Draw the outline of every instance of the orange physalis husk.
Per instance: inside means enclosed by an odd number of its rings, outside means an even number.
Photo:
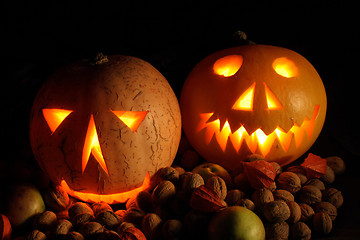
[[[244,162],[243,164],[244,170],[244,174],[246,175],[249,182],[252,188],[258,189],[261,188],[268,188],[274,181],[276,176],[276,172],[274,166],[270,163],[264,160],[259,160],[255,161],[249,162]]]
[[[301,165],[305,170],[306,172],[307,178],[319,178],[326,173],[327,167],[327,160],[311,153],[310,152],[308,156],[305,160]]]
[[[120,236],[121,240],[146,240],[146,238],[144,234],[143,234],[141,230],[135,227],[129,227],[131,228],[127,228],[124,233]]]
[[[193,190],[190,200],[190,205],[193,209],[208,213],[215,212],[225,207],[218,195],[211,189],[207,187],[204,185],[201,186]]]

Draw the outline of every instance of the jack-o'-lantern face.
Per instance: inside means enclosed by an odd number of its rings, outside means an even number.
[[[181,105],[184,131],[190,142],[199,153],[206,159],[232,169],[238,167],[242,159],[253,153],[261,154],[267,161],[276,161],[283,165],[293,161],[307,150],[313,143],[319,134],[325,119],[326,107],[326,96],[324,87],[320,78],[313,66],[304,58],[295,52],[283,48],[260,45],[252,45],[224,50],[213,54],[201,61],[188,76],[181,95]]]
[[[84,201],[93,202],[104,201],[110,203],[117,203],[124,202],[149,186],[150,177],[159,168],[171,165],[176,153],[180,138],[181,128],[180,112],[176,97],[165,78],[149,64],[139,59],[122,56],[112,56],[109,61],[92,67],[85,62],[77,62],[62,69],[51,77],[40,90],[33,104],[30,126],[30,136],[32,148],[35,156],[41,167],[55,184],[61,185],[71,195]]]

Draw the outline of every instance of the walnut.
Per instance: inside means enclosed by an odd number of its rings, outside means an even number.
[[[301,211],[301,217],[300,221],[305,222],[309,222],[311,220],[315,213],[312,207],[305,203],[299,203],[299,204]]]
[[[255,190],[252,196],[252,200],[259,211],[261,211],[266,203],[268,203],[274,201],[274,198],[272,193],[269,189],[265,188],[261,188],[256,190]]]
[[[46,211],[39,214],[35,217],[34,224],[34,228],[43,232],[52,231],[55,226],[57,222],[57,217],[55,213],[51,211]]]
[[[101,212],[105,210],[108,210],[113,211],[112,207],[107,203],[105,202],[96,202],[91,205],[91,207],[94,213],[94,216],[96,216]]]
[[[329,184],[333,183],[335,179],[335,174],[332,168],[328,166],[327,165],[326,173],[319,178],[324,182],[324,183]]]
[[[332,221],[330,217],[327,213],[323,212],[318,212],[317,214],[316,212],[313,218],[313,227],[314,231],[320,234],[327,234],[331,232],[332,228]]]
[[[290,216],[290,210],[288,206],[285,201],[279,200],[275,200],[264,205],[263,212],[266,219],[270,222],[281,222],[287,220]]]
[[[133,227],[137,227],[132,223],[126,222],[122,222],[117,228],[116,230],[119,235],[123,235],[123,234],[126,230],[127,229]]]
[[[225,199],[226,203],[230,206],[232,206],[236,204],[239,200],[245,198],[245,193],[242,191],[237,189],[233,189],[229,191],[228,192]]]
[[[249,199],[245,198],[246,199],[240,199],[235,205],[244,207],[252,211],[256,210],[255,209],[255,205],[254,202]]]
[[[266,239],[269,240],[287,240],[289,236],[289,227],[288,223],[284,222],[280,222],[270,223],[266,225]]]
[[[122,240],[122,239],[118,233],[112,230],[106,230],[100,233],[96,236],[96,240]]]
[[[346,168],[345,163],[340,157],[335,156],[331,156],[326,158],[327,162],[327,165],[333,170],[335,174],[340,174],[344,172]]]
[[[81,213],[75,216],[71,219],[72,224],[76,227],[80,227],[83,224],[94,220],[95,218],[92,214],[88,213]]]
[[[28,234],[26,239],[29,240],[44,240],[48,237],[45,235],[46,234],[38,230],[34,230]]]
[[[273,192],[274,200],[282,200],[286,202],[289,201],[294,201],[294,198],[293,193],[292,195],[289,191],[282,189],[277,189]]]
[[[152,194],[147,191],[143,191],[139,192],[135,199],[136,203],[136,206],[145,212],[150,212],[154,210],[154,206],[152,196]]]
[[[159,205],[165,205],[171,202],[173,199],[176,193],[176,190],[174,184],[170,181],[166,180],[161,182],[155,187],[154,191],[153,189],[152,197],[154,204]]]
[[[83,235],[85,239],[87,239],[95,235],[96,234],[103,232],[104,230],[103,226],[100,223],[96,222],[89,222],[82,224],[79,230],[79,232]]]
[[[320,179],[316,178],[311,178],[313,179],[309,179],[305,184],[306,185],[312,185],[318,188],[322,191],[326,190],[325,189],[325,186],[323,182]]]
[[[141,224],[142,218],[144,217],[145,213],[141,210],[137,208],[131,208],[127,210],[126,211],[122,217],[122,221],[125,222],[133,223],[138,226],[142,225]]]
[[[280,174],[277,180],[277,186],[281,189],[282,189],[286,190],[293,194],[300,190],[301,186],[301,181],[299,177],[295,173],[291,172],[284,172]]]
[[[185,193],[190,195],[193,189],[205,184],[204,179],[199,174],[195,173],[188,172],[182,175],[181,174],[182,181],[181,179],[182,185],[182,189]]]
[[[162,236],[167,240],[174,239],[178,239],[182,236],[184,231],[182,222],[176,219],[168,219],[162,226]]]
[[[82,234],[78,232],[74,231],[69,232],[68,234],[66,234],[64,239],[67,240],[84,240],[84,238]]]
[[[299,205],[294,201],[290,201],[286,202],[290,210],[290,217],[286,220],[290,223],[295,223],[299,221],[301,217],[301,210]]]
[[[315,208],[315,212],[317,213],[319,212],[323,212],[327,213],[330,217],[333,222],[336,219],[337,215],[337,208],[335,206],[328,202],[321,202],[317,204],[316,204]]]
[[[269,162],[274,166],[276,174],[276,175],[280,175],[278,174],[282,173],[282,167],[276,162]]]
[[[175,168],[171,167],[165,167],[160,169],[159,170],[160,173],[159,173],[162,180],[168,180],[174,183],[175,185],[179,180],[179,173]]]
[[[302,202],[311,205],[315,204],[321,201],[322,197],[322,194],[319,188],[316,187],[311,185],[307,185],[303,186],[299,194],[299,198],[300,202]]]
[[[335,206],[337,208],[339,208],[343,203],[343,197],[341,193],[341,192],[334,188],[329,188],[325,190],[323,196],[323,201],[325,201],[329,202]]]
[[[55,227],[54,232],[53,230],[54,235],[65,235],[69,233],[73,227],[72,223],[69,221],[65,219],[60,219]]]
[[[161,234],[161,227],[162,221],[160,217],[157,214],[153,213],[148,213],[143,217],[141,225],[141,229],[147,239],[151,240],[152,239],[158,239]]]
[[[294,224],[293,224],[290,229],[290,233],[291,239],[306,240],[310,240],[311,238],[311,231],[309,227],[303,222],[298,222]]]
[[[227,193],[227,187],[225,182],[221,177],[215,176],[208,179],[205,185],[210,189],[214,191],[219,197],[221,200],[225,200]]]
[[[77,202],[71,206],[68,211],[69,213],[69,218],[71,219],[76,215],[80,214],[81,213],[88,213],[94,216],[94,212],[93,211],[88,204],[81,202]]]
[[[120,220],[119,216],[112,211],[109,210],[105,210],[97,214],[96,219],[96,221],[100,223],[102,225],[107,229],[113,229],[118,225],[120,224]]]

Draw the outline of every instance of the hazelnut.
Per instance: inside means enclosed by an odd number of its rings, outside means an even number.
[[[176,190],[174,184],[170,181],[166,180],[161,182],[154,188],[152,195],[153,202],[157,205],[165,205],[171,202],[173,199],[176,193]]]
[[[179,176],[184,173],[185,173],[185,170],[180,166],[173,165],[172,167],[176,170],[177,170],[177,171],[179,174]]]
[[[334,188],[329,188],[325,190],[323,196],[323,201],[325,201],[329,202],[335,206],[337,208],[339,208],[343,203],[343,197],[341,193],[341,192]]]
[[[301,181],[299,177],[295,173],[291,172],[284,172],[280,174],[277,180],[277,186],[281,189],[282,189],[286,190],[293,194],[300,190],[301,186]]]
[[[34,228],[43,232],[52,231],[52,230],[55,226],[57,222],[57,217],[55,213],[51,211],[45,211],[36,216],[34,222]]]
[[[80,214],[81,213],[88,213],[92,215],[94,215],[94,213],[93,211],[88,204],[81,202],[76,202],[70,207],[68,211],[69,213],[69,218],[71,219],[76,215]]]
[[[119,216],[112,211],[108,210],[105,210],[101,212],[96,216],[96,221],[100,223],[102,225],[107,229],[113,229],[118,225],[120,224],[120,220]]]
[[[280,200],[275,200],[264,205],[264,210],[263,208],[265,218],[270,222],[281,222],[287,220],[290,216],[290,210],[288,206],[284,201]]]
[[[337,214],[337,208],[335,206],[328,202],[321,202],[317,204],[316,203],[315,210],[316,213],[321,212],[327,213],[330,217],[333,222],[336,218]]]
[[[318,212],[317,214],[316,212],[313,218],[313,227],[314,231],[320,234],[327,234],[331,232],[332,228],[332,221],[330,217],[327,213],[323,212]]]
[[[91,205],[91,207],[94,213],[94,216],[96,216],[101,212],[105,210],[113,211],[112,207],[107,203],[105,202],[96,202]]]
[[[247,199],[240,199],[235,205],[244,207],[252,211],[253,211],[255,210],[255,206],[254,202],[249,199],[245,198]]]
[[[325,186],[323,182],[320,179],[316,178],[311,178],[313,179],[309,179],[305,184],[306,185],[312,185],[318,188],[322,191],[326,190],[325,189]]]
[[[46,204],[50,208],[55,211],[60,211],[64,210],[68,207],[70,203],[70,199],[67,192],[60,186],[58,185],[51,184],[43,193],[43,197]]]
[[[324,183],[329,184],[333,183],[335,179],[335,174],[332,168],[328,166],[327,165],[326,173],[319,178],[324,182]]]
[[[252,200],[254,203],[257,209],[258,209],[261,211],[266,203],[268,203],[274,201],[274,198],[272,193],[269,189],[265,188],[261,188],[256,190],[255,190],[252,196]]]
[[[286,202],[289,201],[294,201],[294,198],[293,193],[292,195],[289,191],[282,189],[277,189],[273,192],[274,200],[282,200]]]
[[[214,191],[219,197],[221,200],[225,200],[227,193],[227,187],[225,182],[221,177],[215,176],[208,179],[205,185],[210,189]]]
[[[290,217],[286,220],[290,223],[295,223],[299,221],[301,217],[301,210],[299,205],[294,201],[290,201],[286,202],[290,210]]]
[[[299,194],[299,198],[300,202],[302,202],[311,205],[315,204],[321,201],[322,195],[320,189],[312,185],[307,185],[303,186]]]
[[[65,219],[60,219],[55,227],[54,231],[54,235],[65,235],[69,233],[73,227],[72,223],[69,221]]]
[[[301,211],[301,217],[300,221],[305,222],[309,222],[311,220],[315,213],[312,207],[305,203],[299,203],[299,204]]]
[[[333,170],[335,174],[340,174],[344,172],[346,168],[345,163],[340,157],[335,156],[331,156],[326,158],[327,162],[327,165]]]
[[[231,206],[235,205],[239,200],[245,198],[245,194],[244,192],[237,189],[231,189],[227,194],[225,200],[228,205]]]
[[[145,212],[149,212],[153,211],[154,207],[152,196],[152,194],[147,191],[143,191],[139,192],[135,199],[136,203],[136,206]]]
[[[141,225],[141,229],[147,239],[151,240],[152,239],[158,239],[161,233],[161,227],[162,221],[160,217],[157,214],[153,213],[148,213],[143,217]]]
[[[266,225],[266,239],[271,240],[287,240],[289,236],[289,227],[288,223],[284,222],[280,222],[270,223]]]
[[[291,239],[300,240],[310,240],[311,238],[311,231],[309,227],[303,222],[298,222],[294,224],[290,227],[290,233]]]
[[[66,233],[65,240],[84,240],[84,238],[82,234],[78,232],[74,231],[69,232],[67,235]]]
[[[162,236],[167,240],[179,238],[183,235],[183,226],[182,222],[176,219],[169,219],[163,224],[162,229]]]
[[[87,222],[80,226],[79,232],[83,235],[85,239],[87,239],[92,236],[96,234],[100,233],[104,231],[103,227],[100,223],[96,222]]]
[[[38,230],[34,230],[28,234],[26,239],[29,240],[45,240],[47,237],[44,233]]]

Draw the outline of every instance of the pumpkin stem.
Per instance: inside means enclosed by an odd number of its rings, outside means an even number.
[[[90,59],[89,63],[90,63],[91,66],[99,65],[105,63],[109,61],[108,57],[102,53],[100,52],[99,52],[94,59]]]
[[[240,30],[238,31],[237,31],[233,34],[233,38],[236,44],[241,46],[242,45],[251,45],[256,43],[252,41],[247,39],[247,37],[246,33]]]

